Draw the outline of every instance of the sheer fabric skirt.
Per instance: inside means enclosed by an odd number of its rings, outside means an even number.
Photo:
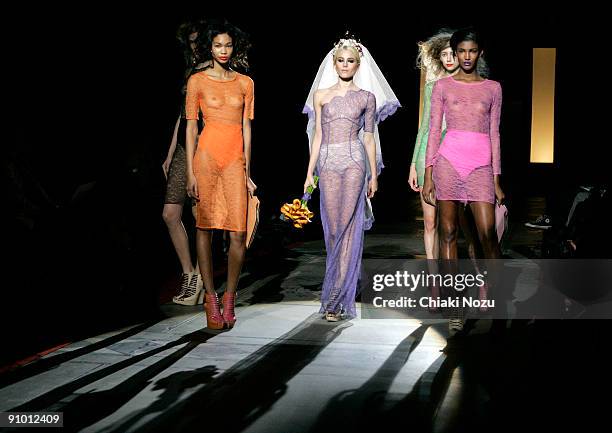
[[[469,131],[449,130],[446,134],[434,161],[432,176],[435,188],[436,200],[450,200],[464,202],[484,202],[495,203],[495,195],[492,164],[491,159],[491,142],[488,134]]]

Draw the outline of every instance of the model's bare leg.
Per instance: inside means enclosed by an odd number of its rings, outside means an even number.
[[[439,226],[440,248],[440,258],[445,260],[452,259],[457,259],[457,209],[458,205],[455,201],[441,200],[436,203],[439,211]]]
[[[194,270],[190,254],[188,237],[181,219],[183,206],[182,204],[172,204],[166,203],[164,206],[162,216],[168,228],[169,234],[174,247],[182,267],[183,273],[192,273]]]
[[[230,240],[230,245],[228,257],[228,273],[226,291],[233,294],[236,291],[242,266],[244,261],[246,250],[246,232],[229,232]]]
[[[428,204],[423,199],[421,194],[420,197],[423,212],[424,230],[424,238],[425,250],[427,259],[437,259],[439,254],[439,247],[436,216],[436,207]]]
[[[215,293],[213,277],[213,269],[212,250],[211,246],[212,242],[212,230],[198,229],[196,239],[197,253],[200,273],[201,271],[205,291],[210,294],[214,294]]]
[[[494,204],[483,202],[472,202],[470,205],[476,226],[480,243],[483,249],[483,252],[485,259],[497,259],[501,257],[501,253],[495,228],[495,213]]]

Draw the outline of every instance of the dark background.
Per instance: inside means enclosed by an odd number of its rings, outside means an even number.
[[[45,347],[156,315],[160,284],[181,271],[161,217],[165,183],[161,168],[179,109],[184,63],[175,34],[178,23],[187,18],[223,16],[252,36],[250,76],[255,80],[256,103],[253,136],[252,174],[262,203],[262,233],[273,233],[279,205],[301,194],[308,154],[303,104],[322,58],[347,28],[356,34],[371,52],[403,106],[380,127],[385,166],[374,205],[379,226],[411,218],[408,201],[412,193],[406,183],[418,122],[419,71],[415,69],[416,45],[442,27],[478,26],[487,39],[486,56],[493,79],[501,82],[504,94],[501,130],[503,185],[510,202],[545,194],[553,189],[604,175],[603,162],[585,151],[591,143],[583,139],[587,113],[579,107],[584,88],[576,74],[576,41],[558,11],[532,12],[513,10],[488,15],[469,8],[433,14],[428,8],[400,15],[391,8],[311,15],[311,3],[302,10],[297,3],[268,16],[264,7],[195,10],[147,9],[136,13],[104,8],[38,10],[35,17],[29,14],[7,16],[9,66],[5,89],[9,99],[2,170],[8,212],[2,212],[2,253],[4,257],[2,319],[3,340],[8,343],[0,365]],[[531,59],[533,47],[557,47],[555,164],[530,164]],[[281,234],[294,240],[323,236],[320,227],[314,224],[303,233]],[[281,237],[269,236],[253,248],[281,248]]]

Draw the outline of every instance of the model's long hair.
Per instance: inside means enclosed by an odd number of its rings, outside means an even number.
[[[202,53],[201,48],[198,43],[198,39],[205,30],[206,26],[204,20],[192,20],[181,23],[179,26],[176,33],[176,37],[181,45],[185,62],[188,68],[191,68],[201,62]],[[195,39],[196,45],[196,49],[192,51],[191,42],[188,37],[193,33],[197,33],[199,37]]]
[[[418,43],[418,54],[416,63],[417,68],[425,71],[426,81],[430,82],[438,80],[445,71],[444,67],[440,59],[441,52],[445,49],[451,47],[451,38],[456,31],[446,28],[442,28],[435,34],[425,41]],[[485,60],[481,57],[478,62],[477,69],[479,75],[486,78],[489,74],[489,70]]]
[[[249,35],[230,23],[226,20],[211,20],[206,22],[206,28],[204,32],[198,34],[198,44],[201,55],[201,61],[211,60],[209,68],[213,66],[211,48],[215,37],[221,34],[227,34],[232,38],[233,50],[230,62],[230,67],[248,71],[249,67],[248,56],[248,51],[251,47],[251,43],[249,39]]]

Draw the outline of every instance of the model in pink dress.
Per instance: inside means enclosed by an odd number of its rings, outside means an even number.
[[[438,81],[433,89],[431,105],[431,128],[427,151],[427,166],[433,166],[432,174],[436,193],[436,200],[449,200],[463,202],[482,202],[495,203],[494,175],[501,175],[499,144],[499,124],[501,105],[501,87],[498,82],[487,79],[473,82],[459,81],[451,76]],[[440,143],[442,116],[446,114],[447,130],[444,140]]]
[[[477,71],[478,60],[483,51],[477,34],[471,30],[458,30],[451,38],[450,45],[458,59],[460,70],[456,75],[438,80],[434,86],[431,100],[430,131],[427,145],[425,178],[422,193],[424,201],[438,207],[439,221],[440,259],[457,259],[457,217],[459,206],[469,205],[473,215],[485,259],[495,259],[501,256],[495,228],[495,206],[503,204],[504,196],[498,181],[501,174],[499,128],[502,99],[501,87],[498,82],[482,78]],[[441,142],[442,118],[445,117],[447,132]]]

